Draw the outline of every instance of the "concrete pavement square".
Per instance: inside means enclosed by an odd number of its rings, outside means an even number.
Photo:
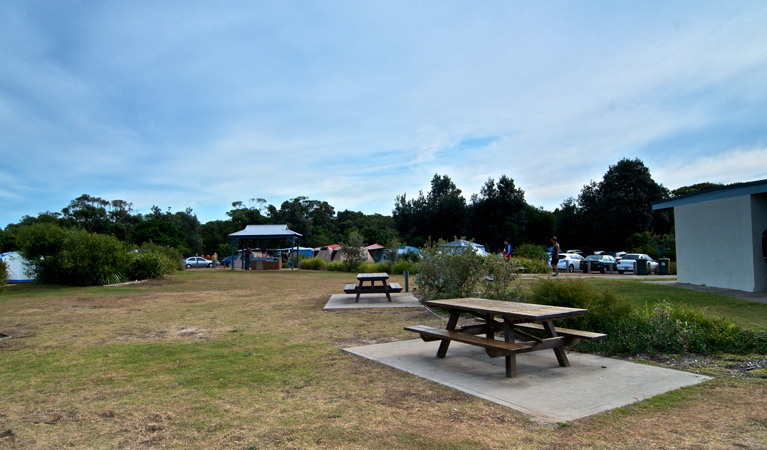
[[[417,339],[404,341],[348,348],[344,351],[378,362],[511,408],[528,415],[535,421],[541,423],[567,422],[623,406],[670,391],[709,380],[706,376],[576,352],[567,352],[571,367],[560,367],[553,351],[541,351],[517,355],[517,378],[505,378],[504,358],[489,358],[482,348],[453,341],[444,359],[435,358],[440,341],[428,342]]]
[[[364,294],[360,295],[359,303],[355,303],[356,294],[333,294],[323,309],[327,310],[338,309],[354,309],[377,308],[421,307],[424,307],[412,293],[396,293],[391,295],[392,301],[388,302],[385,294]]]

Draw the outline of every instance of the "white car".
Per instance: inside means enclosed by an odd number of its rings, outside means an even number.
[[[194,267],[208,267],[208,268],[212,267],[213,262],[202,257],[190,257],[185,260],[185,264],[187,269]]]
[[[580,268],[580,263],[583,258],[582,256],[576,253],[561,253],[559,259],[557,266],[558,270],[566,271],[571,273]]]
[[[659,264],[646,254],[627,253],[618,261],[617,268],[620,275],[628,271],[633,272],[637,260],[643,260],[647,261],[647,273],[657,272]]]

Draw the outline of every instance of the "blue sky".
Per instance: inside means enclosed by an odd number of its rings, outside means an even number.
[[[260,197],[275,205],[301,195],[328,202],[336,208],[391,215],[396,195],[427,192],[433,174],[448,175],[469,199],[489,178],[512,177],[530,204],[553,210],[622,158],[641,158],[656,180],[671,189],[704,181],[727,183],[767,179],[767,2],[714,2],[494,1],[227,1],[8,1],[0,5],[0,228],[44,211],[59,211],[80,194],[130,201],[136,212],[148,213],[152,205],[179,212],[190,206],[202,222],[224,218],[232,203]]]

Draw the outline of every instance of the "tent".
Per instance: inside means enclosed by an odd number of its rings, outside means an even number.
[[[329,246],[322,246],[316,256],[318,258],[323,260],[327,262],[331,262],[333,260],[333,256],[336,250],[332,248]]]
[[[382,245],[376,243],[365,247],[365,248],[369,253],[372,258],[375,262],[380,262],[386,249],[386,247]]]
[[[453,241],[446,244],[445,243],[445,247],[472,247],[477,254],[483,256],[487,255],[487,253],[484,246],[470,241],[462,240],[456,240],[458,241]]]
[[[0,258],[6,264],[8,279],[8,283],[21,283],[34,281],[35,273],[35,267],[33,263],[23,257],[16,251],[9,252],[0,254]]]
[[[398,250],[398,255],[403,255],[411,252],[420,255],[420,251],[418,248],[410,246],[400,246]]]
[[[285,252],[291,254],[295,252],[300,256],[304,256],[309,258],[313,257],[314,252],[312,248],[305,247],[289,248],[285,248],[277,249],[281,252]]]

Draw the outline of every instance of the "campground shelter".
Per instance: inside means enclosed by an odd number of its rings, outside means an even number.
[[[241,241],[250,240],[287,240],[293,250],[291,253],[294,259],[291,269],[296,266],[297,260],[299,239],[303,235],[288,229],[288,225],[247,225],[243,230],[229,234],[231,242],[232,256],[232,260],[234,260],[237,243],[239,242],[240,250],[243,246]],[[232,264],[232,271],[235,264]]]
[[[679,282],[753,292],[767,292],[767,179],[713,188],[663,200],[653,203],[653,211],[673,208],[677,259],[677,278]]]

